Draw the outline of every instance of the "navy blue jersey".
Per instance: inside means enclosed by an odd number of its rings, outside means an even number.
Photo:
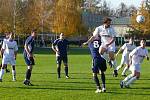
[[[101,41],[97,39],[96,39],[90,43],[89,42],[89,46],[88,44],[92,57],[92,58],[99,57],[100,56],[99,52],[99,48],[101,44]]]
[[[33,53],[35,41],[33,36],[30,36],[26,39],[25,44],[28,48],[29,49],[29,53],[33,54],[31,53]],[[24,54],[27,54],[26,50],[24,48]]]
[[[56,39],[53,44],[53,46],[56,46],[59,52],[59,56],[67,56],[67,50],[69,43],[69,41],[65,39]]]

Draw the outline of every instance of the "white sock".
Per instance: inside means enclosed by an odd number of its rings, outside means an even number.
[[[16,77],[16,71],[14,70],[12,70],[12,75],[14,80]]]
[[[122,73],[122,75],[126,75],[125,74],[128,69],[128,67],[125,67]]]
[[[130,74],[122,81],[125,82],[126,82],[132,78],[133,76],[134,75]]]
[[[137,80],[137,77],[135,76],[131,78],[125,85],[127,85],[127,86],[131,84],[132,83]]]
[[[2,79],[3,76],[5,71],[4,69],[1,69],[0,75],[0,79]]]
[[[113,66],[114,70],[117,70],[116,61],[117,60],[111,60],[111,62]]]

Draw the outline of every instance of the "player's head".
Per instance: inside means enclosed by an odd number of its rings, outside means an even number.
[[[134,41],[132,37],[129,38],[129,43],[132,44],[134,43]]]
[[[10,38],[9,37],[10,32],[6,32],[5,35],[6,38]]]
[[[103,23],[106,27],[106,28],[110,26],[111,24],[112,19],[111,19],[107,17],[105,17],[103,21]]]
[[[146,39],[141,39],[140,43],[141,47],[145,47],[146,45]]]
[[[64,33],[60,33],[60,39],[64,39],[65,38]]]
[[[31,31],[31,36],[35,37],[37,33],[37,31],[38,30],[34,29]]]
[[[10,40],[14,39],[14,33],[12,32],[9,33],[9,38]]]

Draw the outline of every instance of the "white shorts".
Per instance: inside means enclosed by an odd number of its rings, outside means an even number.
[[[140,68],[140,64],[132,64],[129,69],[133,74],[134,72],[135,71],[140,72],[141,66]]]
[[[15,58],[11,57],[6,57],[4,56],[2,60],[2,64],[11,64],[12,66],[16,65],[16,62]]]
[[[128,56],[126,56],[122,55],[121,64],[121,65],[125,64],[129,64],[129,60]]]
[[[107,47],[106,48],[106,44],[101,43],[103,44],[99,47],[101,48],[105,48],[107,51],[105,52],[111,52],[109,51],[114,52],[116,51],[115,44],[115,43],[112,44]]]

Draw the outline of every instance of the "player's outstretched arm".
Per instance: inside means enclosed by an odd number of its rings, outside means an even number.
[[[92,36],[87,40],[89,41],[84,42],[83,45],[86,45],[93,41],[95,37],[93,36]]]
[[[120,48],[116,54],[116,58],[118,55],[118,54],[122,52],[123,50]]]

